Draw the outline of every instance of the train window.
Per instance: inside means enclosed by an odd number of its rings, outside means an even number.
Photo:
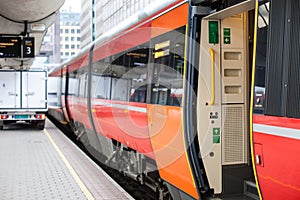
[[[87,96],[87,92],[86,88],[87,90],[86,84],[87,86],[87,75],[85,72],[83,75],[82,73],[79,77],[79,97],[85,97]]]
[[[66,91],[66,74],[63,73],[62,76],[62,86],[61,84],[62,93],[60,94],[65,95]]]
[[[255,77],[254,106],[254,113],[262,114],[264,113],[265,101],[265,75],[266,71],[267,55],[267,47],[268,35],[269,15],[268,11],[269,3],[267,5],[265,4],[260,5],[259,10],[258,24],[257,33],[257,40],[256,61]]]
[[[79,85],[79,80],[77,76],[78,70],[73,70],[75,71],[69,72],[69,82],[68,91],[68,95],[74,96],[78,96],[79,91],[78,90],[79,88],[78,83]]]
[[[117,58],[113,60],[112,64],[116,67],[115,71],[117,71],[116,77],[112,80],[112,99],[117,100],[130,101],[137,102],[146,103],[147,89],[146,84],[147,86],[147,70],[149,55],[149,42],[129,50],[125,52]]]
[[[131,92],[131,94],[130,101],[135,102],[140,102],[144,103],[146,102],[147,92],[147,85],[142,85],[136,84],[136,86],[132,87]]]
[[[169,105],[176,106],[181,106],[183,86],[184,57],[185,33],[185,27],[182,27],[164,34],[157,37],[152,40],[153,48],[153,58],[154,62],[152,71],[151,84],[151,104]]]
[[[112,89],[112,95],[111,99],[115,100],[128,101],[129,101],[130,98],[130,94],[131,80],[126,78],[113,77],[112,80],[112,85],[111,83]]]
[[[156,86],[155,84],[153,88],[152,86],[152,91],[151,102],[155,102],[157,104],[163,105],[167,105],[169,96],[170,96],[170,89],[166,88],[165,86],[161,86],[157,84]]]
[[[92,76],[92,81],[91,94],[91,98],[108,99],[112,98],[111,97],[110,93],[111,85],[111,77],[103,75],[101,75],[93,73]]]
[[[111,87],[111,76],[113,76],[113,72],[111,72],[110,59],[108,58],[93,63],[92,81],[91,94],[91,98],[106,99],[111,99],[111,91],[110,93]]]
[[[86,66],[79,68],[78,71],[77,75],[76,75],[78,83],[78,96],[81,97],[87,97],[87,85],[88,71],[87,73],[88,67]]]
[[[147,70],[149,54],[149,43],[145,43],[136,47],[114,55],[93,63],[93,77],[92,90],[93,98],[99,98],[116,100],[121,101],[130,101],[146,103],[147,86]]]

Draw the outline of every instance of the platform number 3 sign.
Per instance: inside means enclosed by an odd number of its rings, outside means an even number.
[[[34,56],[34,38],[32,37],[25,37],[27,38],[23,38],[23,57],[26,58],[33,58]]]

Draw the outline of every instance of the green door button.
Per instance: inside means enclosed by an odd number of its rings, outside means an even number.
[[[209,43],[212,44],[218,44],[219,42],[219,38],[218,25],[218,21],[209,21]]]

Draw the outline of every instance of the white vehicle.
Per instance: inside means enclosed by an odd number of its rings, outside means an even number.
[[[26,71],[4,70],[0,70],[0,130],[6,124],[18,122],[26,122],[35,124],[40,130],[44,129],[45,121],[45,114],[48,109],[47,79],[48,75],[47,71]]]

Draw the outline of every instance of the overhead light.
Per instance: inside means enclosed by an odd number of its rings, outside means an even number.
[[[45,24],[41,23],[32,23],[34,24],[30,24],[30,30],[32,31],[43,32],[47,29],[46,28]]]

